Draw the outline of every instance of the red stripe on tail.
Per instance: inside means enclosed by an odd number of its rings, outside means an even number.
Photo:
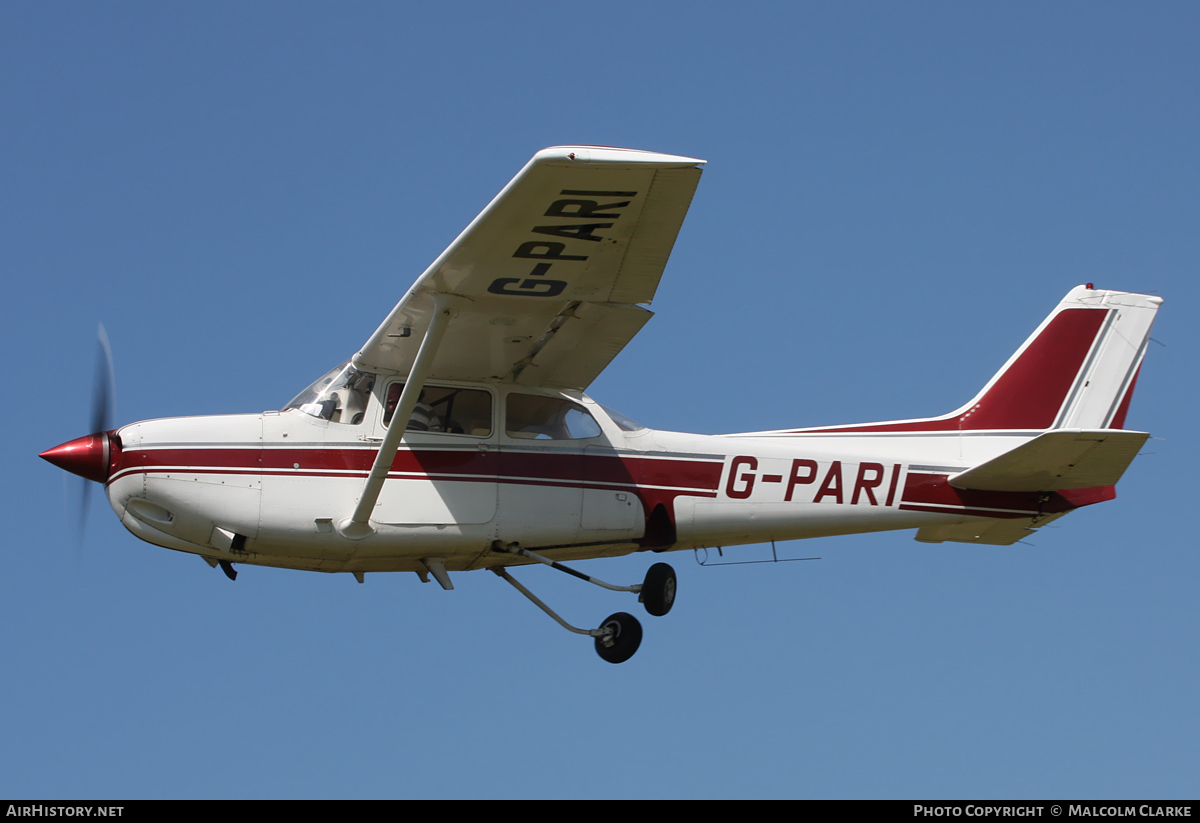
[[[1108,313],[1109,309],[1067,309],[1059,312],[1024,349],[1020,354],[971,405],[960,412],[942,418],[826,428],[803,429],[804,433],[823,432],[879,432],[1026,429],[1046,429],[1052,426],[1086,360],[1098,333]]]

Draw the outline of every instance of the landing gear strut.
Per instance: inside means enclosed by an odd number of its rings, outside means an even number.
[[[620,612],[611,615],[596,629],[587,630],[572,626],[516,580],[502,567],[491,567],[491,571],[505,580],[567,630],[594,638],[597,653],[604,661],[616,664],[628,660],[639,648],[643,634],[641,625],[637,619],[628,613]],[[586,575],[534,552],[513,545],[506,547],[495,546],[494,550],[518,555],[550,566],[573,576],[610,590],[637,593],[647,612],[654,616],[663,616],[669,612],[675,600],[677,581],[675,573],[670,565],[663,563],[654,564],[648,571],[643,583],[631,586],[616,586]]]

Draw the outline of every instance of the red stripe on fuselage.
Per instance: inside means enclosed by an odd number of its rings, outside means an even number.
[[[721,462],[570,453],[502,451],[417,449],[398,451],[391,467],[392,472],[522,477],[625,484],[663,485],[717,491],[723,465]],[[203,448],[132,449],[126,452],[113,473],[169,467],[193,467],[197,469],[220,469],[238,472],[289,473],[295,470],[368,473],[373,463],[376,451],[370,448],[328,449],[263,449],[224,447]]]
[[[724,464],[712,461],[572,453],[458,449],[453,450],[419,449],[398,451],[389,473],[403,477],[450,482],[490,482],[544,486],[599,488],[637,492],[649,514],[657,503],[670,503],[678,495],[715,497]],[[366,478],[377,450],[370,448],[265,448],[217,447],[195,448],[134,449],[125,453],[113,476],[132,473],[231,474],[246,475]]]

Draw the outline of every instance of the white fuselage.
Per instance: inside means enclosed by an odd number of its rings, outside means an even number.
[[[361,424],[331,422],[296,409],[258,414],[163,419],[135,423],[119,430],[120,451],[107,487],[109,501],[129,531],[152,544],[234,562],[333,572],[421,571],[423,558],[438,557],[452,571],[510,564],[517,558],[491,550],[512,543],[565,559],[619,555],[643,549],[675,550],[961,523],[976,518],[1026,518],[1071,506],[1026,493],[960,491],[947,484],[946,477],[1002,453],[1039,434],[1035,431],[785,432],[711,436],[619,427],[602,408],[580,393],[544,391],[506,383],[476,384],[493,397],[494,423],[487,434],[407,431],[371,518],[374,532],[361,540],[344,537],[335,526],[354,509],[384,433],[382,384],[373,392]],[[568,398],[586,407],[601,430],[592,437],[548,440],[509,430],[504,419],[507,396],[516,393]]]

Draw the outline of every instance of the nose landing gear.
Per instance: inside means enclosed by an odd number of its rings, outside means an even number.
[[[621,612],[608,616],[599,629],[607,633],[595,638],[595,648],[598,655],[607,662],[616,664],[626,661],[637,651],[642,639],[642,628],[639,622],[631,615]]]

